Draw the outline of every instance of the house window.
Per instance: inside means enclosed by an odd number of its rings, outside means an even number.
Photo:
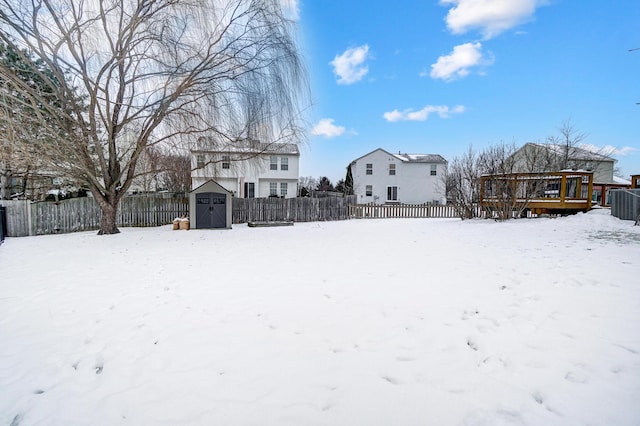
[[[245,182],[244,187],[244,198],[254,198],[255,196],[255,183],[251,182]]]
[[[372,196],[372,185],[366,185],[366,196],[368,197]]]
[[[205,164],[205,159],[203,154],[197,154],[196,156],[197,168],[203,168]]]
[[[288,184],[285,182],[281,183],[280,184],[280,194],[283,198],[284,197],[287,195],[287,190]]]
[[[388,186],[387,189],[387,201],[397,201],[398,197],[397,196],[397,186]]]
[[[229,169],[230,167],[230,156],[228,155],[223,155],[222,158],[222,168],[225,169]]]
[[[395,175],[396,173],[396,165],[394,164],[389,164],[389,175]]]
[[[270,182],[270,196],[277,196],[277,183],[275,182]]]
[[[286,157],[281,157],[281,167],[280,169],[284,171],[288,170],[288,158]]]
[[[436,176],[437,174],[437,165],[435,164],[431,164],[430,175],[432,176]]]
[[[366,174],[368,175],[372,175],[373,173],[373,164],[371,163],[367,163],[366,166]]]
[[[277,157],[275,156],[271,156],[270,159],[270,170],[277,170]]]

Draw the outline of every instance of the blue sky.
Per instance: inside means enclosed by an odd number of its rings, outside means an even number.
[[[313,104],[308,110],[309,137],[301,152],[301,176],[327,176],[334,182],[344,177],[349,162],[379,147],[391,152],[439,154],[449,160],[461,154],[471,145],[477,150],[492,144],[544,141],[548,136],[559,136],[558,128],[569,119],[579,131],[588,134],[584,143],[611,150],[623,176],[640,173],[640,104],[640,50],[628,51],[640,47],[640,2],[636,0],[603,1],[599,0],[402,0],[395,3],[353,0],[289,0],[297,9],[297,20],[302,50],[309,69]]]

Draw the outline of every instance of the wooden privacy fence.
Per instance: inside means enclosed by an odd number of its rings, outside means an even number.
[[[303,222],[337,220],[344,220],[349,218],[348,211],[349,205],[355,201],[355,195],[345,197],[309,198],[291,198],[287,199],[277,198],[257,198],[249,199],[233,198],[233,223],[243,223],[257,221],[286,221]]]
[[[65,200],[58,202],[44,202],[32,203],[27,200],[21,200],[13,201],[1,200],[0,204],[6,207],[7,235],[11,237],[63,233],[94,230],[100,229],[101,211],[98,205],[92,197],[84,197]],[[188,215],[188,201],[187,197],[173,198],[167,198],[140,196],[122,198],[119,205],[117,219],[118,226],[157,226],[171,223],[175,217]]]
[[[454,207],[449,205],[425,205],[427,204],[414,205],[404,204],[394,205],[355,204],[349,206],[349,216],[355,218],[454,218],[459,217]]]
[[[51,202],[32,203],[25,200],[14,201],[0,200],[0,204],[6,206],[7,224],[7,236],[13,237],[86,231],[99,229],[101,216],[100,208],[92,197],[64,200],[57,203]],[[348,204],[355,201],[355,196],[347,197],[305,198],[284,199],[276,198],[233,199],[233,223],[244,223],[252,221],[291,221],[300,222],[338,220],[348,219]],[[176,217],[189,216],[189,207],[188,198],[161,198],[153,196],[131,196],[122,199],[118,207],[117,225],[141,227],[165,225],[171,223]]]
[[[233,198],[233,223],[280,221],[300,222],[342,220],[353,218],[455,218],[459,217],[452,205],[356,205],[354,196],[341,197],[313,198],[255,198],[251,199]],[[7,236],[12,237],[51,234],[95,230],[99,229],[101,216],[100,208],[92,197],[86,197],[53,202],[40,202],[0,200],[0,204],[6,207]],[[170,224],[175,218],[189,215],[188,197],[170,198],[162,198],[154,196],[131,196],[122,199],[119,206],[116,225],[125,227],[129,226],[142,227]]]

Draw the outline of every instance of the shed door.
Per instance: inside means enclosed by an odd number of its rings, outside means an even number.
[[[227,228],[226,217],[226,194],[222,193],[212,193],[200,193],[196,194],[196,224],[197,228]]]

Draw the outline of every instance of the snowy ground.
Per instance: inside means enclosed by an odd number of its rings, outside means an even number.
[[[299,224],[292,227],[255,228],[239,225],[228,231],[172,231],[170,226],[152,229],[123,229],[120,235],[103,237],[90,233],[8,239],[0,249],[0,425],[575,425],[640,425],[640,227],[611,217],[606,209],[566,218],[522,220],[508,222],[443,220],[362,220]]]

